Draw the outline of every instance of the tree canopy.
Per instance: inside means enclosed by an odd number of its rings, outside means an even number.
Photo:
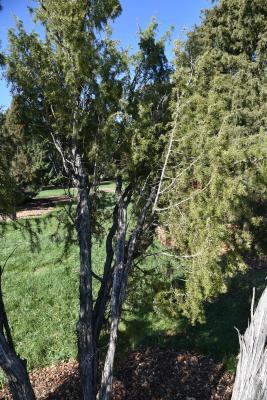
[[[184,286],[179,284],[172,294],[179,308],[194,321],[203,318],[203,302],[211,300],[219,293],[226,291],[229,278],[248,267],[249,257],[264,254],[266,247],[265,233],[267,221],[265,211],[267,198],[266,185],[266,145],[266,48],[267,28],[266,23],[267,9],[266,2],[258,0],[252,1],[222,0],[211,9],[205,12],[202,23],[189,34],[185,44],[177,43],[176,52],[173,97],[173,106],[175,123],[174,136],[166,174],[168,176],[162,188],[161,220],[166,226],[173,247],[178,253],[185,277]]]

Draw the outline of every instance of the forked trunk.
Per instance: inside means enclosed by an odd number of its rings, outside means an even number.
[[[155,196],[155,189],[152,189],[151,193],[141,212],[136,226],[130,237],[128,244],[127,254],[125,254],[126,242],[125,244],[127,226],[126,221],[126,211],[124,203],[119,204],[118,223],[118,236],[116,250],[116,264],[114,272],[111,303],[111,324],[109,344],[106,356],[104,368],[102,375],[101,385],[98,400],[109,400],[111,396],[112,392],[113,371],[115,354],[118,334],[118,328],[121,311],[125,296],[129,273],[132,266],[133,258],[137,240],[143,227],[147,211],[151,204]]]
[[[116,346],[118,332],[118,328],[120,309],[120,305],[119,301],[120,295],[121,285],[123,274],[125,245],[126,229],[126,210],[122,197],[119,202],[118,215],[118,233],[116,251],[116,264],[114,272],[113,281],[111,303],[111,322],[110,339],[103,372],[99,397],[100,400],[107,400],[110,398],[112,391],[113,369]]]

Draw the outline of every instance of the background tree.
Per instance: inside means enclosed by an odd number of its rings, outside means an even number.
[[[15,209],[14,206],[14,183],[9,173],[9,160],[4,151],[1,144],[0,161],[0,211],[1,215],[11,214],[10,215],[14,214]],[[5,114],[1,111],[0,120],[0,131],[1,143],[3,143],[4,131],[4,126]]]
[[[211,300],[219,293],[227,291],[227,282],[234,275],[245,270],[251,257],[259,257],[266,252],[266,185],[267,174],[266,167],[266,70],[267,6],[265,1],[259,0],[252,1],[221,0],[211,9],[206,11],[201,25],[190,32],[184,45],[177,43],[176,52],[173,99],[173,131],[167,156],[165,174],[160,191],[160,202],[158,208],[162,223],[168,233],[170,242],[178,257],[185,283],[179,280],[174,290],[168,294],[182,311],[194,322],[198,319],[203,320],[203,302]],[[160,293],[159,303],[166,298],[166,293]]]
[[[19,97],[13,97],[11,105],[5,114],[4,122],[2,126],[2,130],[1,147],[5,156],[9,161],[9,174],[12,178],[14,183],[13,186],[15,191],[13,201],[14,205],[19,204],[36,195],[43,185],[45,185],[53,177],[51,162],[49,162],[47,141],[43,140],[42,133],[39,128],[35,135],[30,131],[32,120],[30,124],[25,114]]]

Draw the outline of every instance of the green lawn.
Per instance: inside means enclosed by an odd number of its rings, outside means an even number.
[[[63,196],[69,194],[67,190],[63,188],[50,188],[52,189],[47,189],[40,191],[36,197],[42,199],[40,198],[56,197]],[[107,181],[100,183],[100,190],[115,190],[115,183],[113,182]],[[73,187],[71,190],[70,188],[70,193],[73,197],[74,196],[76,191],[75,190]]]
[[[36,197],[37,198],[41,198],[56,197],[63,196],[69,194],[66,189],[60,188],[50,188],[52,189],[47,189],[40,191]],[[75,189],[71,189],[70,192],[70,193],[73,197],[75,193]]]
[[[27,359],[29,368],[31,369],[76,357],[76,349],[75,326],[78,314],[79,253],[76,243],[68,245],[67,255],[64,251],[67,232],[59,222],[62,222],[63,210],[58,209],[46,216],[34,219],[20,220],[15,223],[6,223],[4,236],[0,243],[0,263],[4,261],[11,252],[16,250],[7,264],[3,278],[4,296],[17,349],[20,355]],[[95,272],[101,273],[105,255],[105,242],[94,240],[93,257]],[[110,204],[111,194],[105,194],[106,205]],[[105,230],[109,225],[109,221],[103,217]],[[98,282],[94,281],[94,293],[96,294],[98,287]],[[154,265],[159,267],[161,262],[159,257]],[[150,268],[151,260],[146,261],[146,267]]]
[[[11,251],[16,250],[6,266],[3,278],[4,295],[17,349],[20,355],[28,360],[29,369],[36,368],[76,357],[75,325],[78,313],[78,285],[79,255],[76,243],[67,245],[68,252],[64,254],[64,249],[67,232],[62,225],[63,211],[59,208],[51,214],[37,219],[22,220],[5,224],[5,232],[0,245],[0,263],[4,261]],[[245,330],[249,316],[249,307],[253,286],[258,287],[258,294],[265,285],[265,271],[249,272],[233,280],[230,292],[219,297],[217,301],[206,306],[207,324],[192,327],[184,317],[172,318],[159,312],[153,302],[156,287],[170,287],[172,278],[166,273],[170,259],[157,255],[145,259],[145,260],[131,277],[129,296],[120,327],[119,349],[121,354],[127,348],[141,345],[171,346],[180,350],[187,349],[211,355],[215,360],[223,361],[228,369],[234,368],[238,346],[237,334],[234,327]],[[94,240],[93,259],[95,271],[101,273],[104,257],[104,242]],[[112,199],[112,195],[105,194],[107,209]],[[105,230],[110,223],[107,216],[104,225]],[[98,289],[98,282],[94,281],[94,293]],[[160,250],[157,243],[151,252]],[[174,263],[173,268],[180,269]]]

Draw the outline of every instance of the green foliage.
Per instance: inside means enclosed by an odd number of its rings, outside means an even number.
[[[130,140],[130,149],[127,163],[128,175],[138,177],[147,177],[149,173],[155,176],[158,174],[158,164],[161,159],[163,150],[165,143],[168,130],[168,123],[170,119],[170,114],[168,109],[171,86],[170,78],[172,70],[165,54],[165,43],[168,35],[164,35],[161,39],[157,39],[157,30],[158,26],[157,22],[153,19],[147,29],[139,33],[139,50],[132,60],[134,71],[134,78],[127,90],[128,94],[127,100],[126,115],[131,118],[125,125],[125,133]]]
[[[14,97],[11,105],[2,117],[0,130],[1,162],[1,187],[3,191],[1,198],[3,203],[0,207],[3,213],[14,211],[16,205],[35,195],[43,184],[47,183],[51,174],[51,167],[47,162],[47,147],[45,142],[39,140],[40,135],[33,136],[28,133],[27,124],[23,116],[23,109],[21,106],[19,98]]]
[[[5,136],[4,124],[5,122],[5,114],[1,112],[0,117],[0,145],[1,149],[0,156],[0,214],[4,215],[9,214],[13,214],[14,212],[15,201],[16,193],[17,192],[15,182],[10,173],[10,158],[9,154],[6,150],[7,144]],[[11,145],[8,143],[8,147]]]
[[[23,106],[28,115],[29,129],[32,135],[36,135],[39,130],[51,144],[50,148],[52,153],[56,153],[55,142],[61,147],[67,160],[72,158],[73,139],[75,135],[75,145],[79,153],[83,155],[84,168],[90,178],[94,173],[95,164],[99,165],[99,169],[110,160],[115,139],[111,129],[106,129],[107,121],[114,120],[118,107],[118,103],[122,93],[122,81],[121,77],[126,67],[124,53],[117,51],[117,42],[111,39],[111,33],[107,21],[116,17],[120,11],[119,1],[113,0],[98,1],[79,3],[71,1],[53,1],[47,0],[39,3],[39,7],[35,11],[34,18],[43,24],[46,32],[46,39],[42,42],[35,33],[27,34],[20,21],[17,27],[17,32],[11,31],[9,36],[10,48],[10,53],[7,76],[13,87],[14,92],[18,94],[23,102]]]
[[[138,53],[131,58],[128,53],[118,49],[118,43],[112,39],[106,12],[111,12],[110,18],[115,17],[121,8],[116,1],[106,1],[102,3],[103,19],[98,21],[97,12],[94,7],[98,7],[96,2],[79,4],[70,0],[57,2],[47,0],[39,3],[39,7],[34,11],[35,18],[43,23],[47,36],[42,42],[35,32],[28,35],[19,21],[16,30],[9,33],[10,50],[8,60],[7,76],[14,91],[20,100],[23,113],[27,121],[27,130],[31,137],[39,137],[41,142],[50,144],[51,154],[61,154],[66,176],[65,184],[72,185],[75,179],[77,156],[81,157],[82,167],[91,186],[97,186],[104,177],[122,176],[124,185],[132,184],[133,197],[139,203],[134,209],[136,213],[142,206],[147,194],[158,179],[159,170],[158,165],[161,160],[170,118],[169,105],[171,85],[170,81],[171,69],[164,52],[166,36],[157,40],[157,23],[153,20],[147,30],[139,33],[140,40]],[[99,227],[98,219],[102,217],[97,196],[92,200],[93,222]],[[140,199],[140,193],[145,187],[144,195]]]
[[[266,24],[267,6],[265,1],[258,0],[254,1],[223,0],[206,12],[202,24],[189,34],[186,43],[182,46],[178,43],[176,49],[176,69],[174,77],[175,87],[173,93],[173,111],[176,122],[175,135],[167,174],[169,178],[164,184],[165,196],[162,197],[162,220],[166,226],[173,247],[180,256],[187,256],[181,260],[184,270],[184,284],[177,285],[173,293],[174,302],[191,321],[204,320],[203,303],[226,291],[230,278],[247,268],[247,259],[253,255],[260,255],[266,253],[267,245],[265,237],[267,222],[265,210],[267,203],[266,123],[267,77],[266,62],[267,28]]]

